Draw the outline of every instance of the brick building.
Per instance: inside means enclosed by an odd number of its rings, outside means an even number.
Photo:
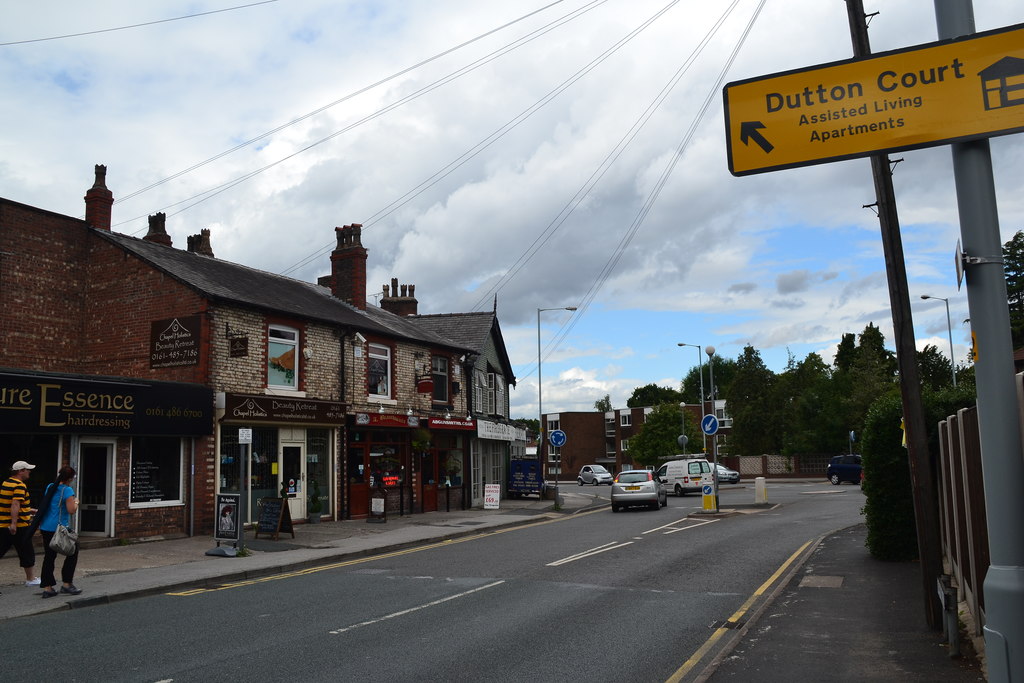
[[[371,491],[383,491],[387,511],[414,512],[438,509],[438,490],[447,482],[446,503],[469,505],[473,485],[469,455],[476,432],[473,377],[479,350],[417,322],[414,288],[391,283],[379,307],[366,304],[366,259],[359,224],[335,229],[337,246],[330,256],[331,273],[315,285],[216,259],[208,229],[188,238],[186,250],[173,247],[161,213],[150,217],[148,234],[140,239],[110,231],[113,196],[98,165],[94,185],[87,191],[85,221],[0,198],[0,331],[6,356],[0,365],[0,467],[22,458],[38,465],[29,486],[35,500],[63,462],[79,470],[82,534],[126,538],[211,532],[215,494],[237,493],[245,503],[241,521],[255,520],[259,498],[286,495],[291,518],[305,519],[312,499],[320,499],[324,516],[353,519],[369,515]],[[251,443],[240,443],[240,429],[251,435]],[[501,386],[506,407],[508,381]]]
[[[547,433],[558,428],[567,434],[566,444],[558,448],[545,443],[543,456],[548,480],[557,478],[561,481],[575,481],[580,468],[589,464],[600,464],[613,473],[632,468],[636,465],[630,457],[629,440],[641,430],[652,407],[634,407],[602,412],[595,411],[550,413],[544,415]],[[715,412],[721,424],[717,440],[719,456],[723,457],[728,454],[728,436],[732,423],[727,414],[724,400],[716,399]],[[686,404],[684,409],[698,425],[703,415],[699,404]],[[687,444],[687,453],[700,453],[705,447],[703,443]],[[666,458],[682,452],[682,448],[674,453],[665,453]],[[707,401],[706,410],[711,410],[711,402]],[[710,458],[710,443],[706,452]]]

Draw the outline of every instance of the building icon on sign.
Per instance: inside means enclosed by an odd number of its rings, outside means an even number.
[[[985,109],[990,110],[1019,105],[1024,105],[1024,59],[1006,56],[979,72]]]

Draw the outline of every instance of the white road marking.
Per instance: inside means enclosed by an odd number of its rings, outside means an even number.
[[[460,593],[426,603],[421,605],[396,612],[375,619],[362,622],[353,625],[328,632],[329,634],[336,635],[359,628],[379,623],[386,620],[402,616],[456,599],[468,596],[477,592],[498,586],[506,582],[501,580]]]
[[[643,532],[643,534],[647,534],[669,529],[666,533],[672,533],[698,527],[710,523],[719,521],[718,519],[700,520],[693,520],[689,518],[683,518],[683,519]],[[681,528],[675,526],[684,523],[689,525]]]
[[[631,545],[634,541],[628,541],[623,543],[611,543],[602,545],[590,550],[585,551],[547,564],[546,566],[559,566],[570,562],[589,557],[608,551]]]

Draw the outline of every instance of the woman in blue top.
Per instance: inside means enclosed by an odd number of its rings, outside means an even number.
[[[70,526],[70,517],[77,511],[78,503],[70,484],[77,474],[71,466],[64,466],[59,470],[57,481],[48,485],[46,493],[49,493],[51,487],[57,486],[41,519],[39,526],[43,540],[44,556],[41,573],[42,598],[46,599],[61,594],[74,595],[81,594],[81,590],[74,586],[73,582],[78,556],[77,545],[74,554],[65,557],[61,571],[63,584],[58,594],[54,573],[56,552],[50,548],[50,542],[59,524]]]

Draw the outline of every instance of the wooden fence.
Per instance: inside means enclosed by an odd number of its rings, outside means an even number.
[[[952,577],[960,600],[965,601],[973,617],[974,635],[980,635],[985,620],[983,584],[989,563],[989,550],[977,408],[961,409],[940,423],[940,454],[938,471],[941,537],[944,571]],[[1018,375],[1018,387],[1021,379]]]

